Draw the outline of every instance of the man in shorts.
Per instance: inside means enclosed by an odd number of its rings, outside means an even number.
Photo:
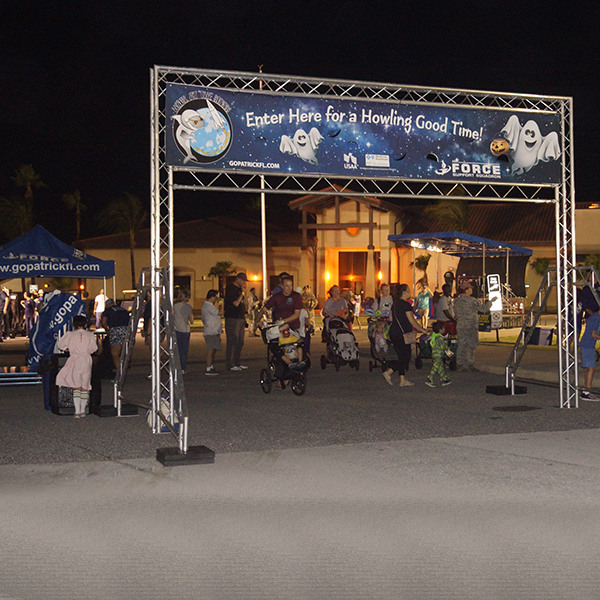
[[[214,376],[220,374],[215,368],[213,362],[216,351],[223,349],[221,343],[222,324],[218,306],[220,300],[217,290],[212,289],[208,291],[206,299],[201,310],[201,319],[203,323],[203,332],[208,351],[207,352],[205,375]]]
[[[596,363],[596,344],[600,337],[600,312],[595,312],[587,317],[585,330],[581,338],[579,343],[582,361],[582,367],[586,369],[585,376],[585,390],[580,391],[580,396],[582,400],[593,401],[599,400],[591,391]]]

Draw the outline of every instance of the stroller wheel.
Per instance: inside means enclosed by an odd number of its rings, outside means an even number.
[[[334,364],[337,373],[340,369],[340,361],[339,357],[335,357]]]
[[[302,375],[292,380],[291,385],[292,392],[296,395],[299,396],[304,394],[306,389],[306,379],[304,375]]]
[[[423,360],[420,358],[416,358],[415,361],[415,365],[416,369],[421,369],[423,366]]]
[[[271,373],[266,369],[262,369],[260,375],[260,384],[262,389],[264,393],[270,393],[272,386],[272,382]]]
[[[353,366],[355,370],[355,371],[359,371],[360,365],[360,364],[359,360],[355,360]]]
[[[369,372],[372,372],[375,366],[373,362],[374,361],[369,361],[368,368],[369,368]]]
[[[321,359],[320,360],[321,364],[321,368],[324,370],[326,369],[327,361],[327,359],[325,355],[321,355]]]

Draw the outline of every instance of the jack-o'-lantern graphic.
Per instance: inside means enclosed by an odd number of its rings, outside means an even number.
[[[502,138],[497,138],[492,141],[490,145],[490,149],[493,155],[497,156],[501,156],[507,154],[510,148],[509,143],[506,139]]]

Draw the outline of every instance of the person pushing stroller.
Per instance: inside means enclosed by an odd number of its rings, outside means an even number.
[[[293,279],[287,275],[282,278],[282,291],[272,295],[264,304],[264,309],[271,309],[272,313],[272,320],[279,326],[287,324],[294,330],[298,331],[300,324],[300,314],[303,306],[302,295],[293,290]]]

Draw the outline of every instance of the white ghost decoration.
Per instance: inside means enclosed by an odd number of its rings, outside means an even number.
[[[325,139],[314,126],[308,134],[302,129],[298,129],[294,134],[293,139],[286,135],[282,136],[280,144],[280,152],[301,158],[304,161],[316,165],[318,162],[316,154],[320,143]]]
[[[517,115],[512,115],[500,133],[509,143],[509,155],[512,160],[511,174],[520,175],[534,167],[541,161],[546,162],[559,159],[561,152],[558,135],[556,132],[550,132],[547,136],[542,136],[538,124],[532,120],[527,121],[522,128]]]
[[[205,121],[201,116],[199,111],[187,109],[180,114],[172,117],[179,125],[176,132],[177,141],[181,149],[185,152],[186,156],[184,160],[184,164],[194,159],[191,148],[191,142],[195,136],[195,132],[205,126]]]

